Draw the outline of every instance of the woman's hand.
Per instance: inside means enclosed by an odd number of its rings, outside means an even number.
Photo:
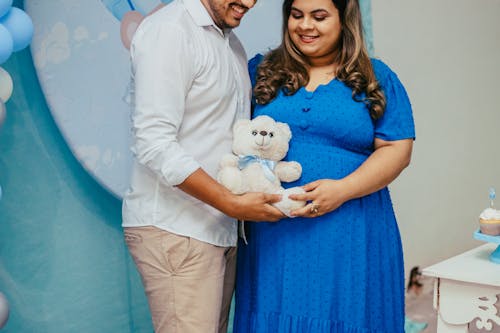
[[[327,179],[318,180],[310,183],[304,186],[306,193],[299,195],[290,195],[290,198],[296,200],[305,200],[311,202],[304,207],[290,213],[292,216],[315,217],[323,215],[336,209],[345,202],[352,199],[362,197],[375,192],[390,184],[410,163],[413,141],[412,139],[407,139],[392,141],[386,141],[376,138],[374,141],[374,151],[362,165],[346,177],[339,180]]]
[[[317,217],[333,211],[343,204],[349,197],[347,194],[347,189],[341,180],[325,179],[321,179],[307,184],[302,187],[307,193],[290,195],[290,199],[308,201],[309,203],[304,207],[291,212],[291,216],[312,217]]]

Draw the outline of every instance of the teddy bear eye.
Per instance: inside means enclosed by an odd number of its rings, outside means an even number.
[[[272,137],[270,138],[274,137],[274,133],[272,132],[270,132],[269,135],[269,137]]]
[[[255,136],[259,133],[255,130],[253,130],[252,133],[253,136]]]

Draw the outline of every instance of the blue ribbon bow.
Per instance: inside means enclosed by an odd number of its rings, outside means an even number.
[[[261,158],[257,156],[253,155],[239,155],[238,166],[240,170],[241,170],[253,163],[259,163],[263,169],[265,177],[271,182],[275,182],[276,177],[273,171],[277,164],[277,162],[270,160]]]

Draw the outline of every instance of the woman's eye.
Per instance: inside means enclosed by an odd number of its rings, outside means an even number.
[[[252,130],[252,135],[255,136],[259,133],[255,130],[253,132]]]

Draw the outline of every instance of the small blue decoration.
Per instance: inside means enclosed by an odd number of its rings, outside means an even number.
[[[496,192],[494,188],[492,186],[489,190],[490,207],[493,208],[494,204],[494,200],[496,197]]]

